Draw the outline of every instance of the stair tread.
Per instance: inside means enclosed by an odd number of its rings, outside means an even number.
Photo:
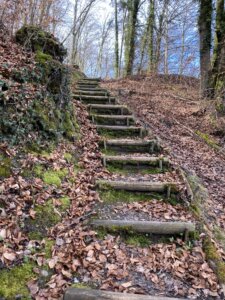
[[[148,145],[150,143],[157,142],[157,140],[151,139],[152,140],[136,139],[138,140],[132,139],[126,139],[120,138],[122,139],[113,139],[105,140],[106,143],[110,145],[122,145],[120,144],[125,145]]]
[[[132,130],[139,130],[143,127],[128,126],[121,126],[105,125],[94,125],[98,128],[107,129],[113,129],[118,130],[116,129],[121,130],[129,130],[127,129]]]
[[[160,157],[142,156],[134,156],[116,155],[104,155],[103,158],[107,160],[105,161],[114,161],[112,160],[121,161],[131,161],[150,162],[159,161],[161,160],[168,163],[169,159],[164,157]]]
[[[100,118],[115,119],[123,119],[121,120],[129,118],[130,119],[134,118],[134,116],[132,115],[106,115],[96,114],[92,114],[91,116]]]
[[[118,108],[123,108],[128,109],[128,107],[124,105],[116,104],[115,105],[111,104],[89,104],[88,107],[97,108],[113,108],[111,109]]]

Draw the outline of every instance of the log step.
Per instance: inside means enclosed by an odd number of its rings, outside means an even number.
[[[106,150],[110,150],[115,151],[129,153],[158,153],[162,150],[157,140],[144,140],[142,139],[138,140],[118,139],[112,140],[114,139],[109,139],[111,140],[105,140],[100,142],[100,146],[102,147]]]
[[[97,104],[89,104],[88,107],[89,112],[92,113],[112,115],[132,115],[132,114],[126,106],[122,105],[113,105],[107,104],[109,105]]]
[[[90,78],[86,77],[88,78],[83,78],[78,81],[78,82],[81,81],[86,81],[84,82],[89,81],[90,81],[93,82],[91,81],[97,82],[95,81],[100,82],[101,80],[101,78]]]
[[[72,288],[68,288],[65,293],[63,299],[64,300],[186,300],[184,299],[179,298],[175,298],[160,296],[152,296],[148,295],[130,294],[126,293],[110,292],[101,290],[85,289]]]
[[[106,135],[111,135],[119,137],[126,136],[136,136],[143,137],[147,135],[149,133],[143,127],[127,126],[119,126],[101,125],[96,125],[96,128],[99,134]]]
[[[91,115],[92,122],[99,125],[118,125],[127,126],[134,125],[135,123],[134,117],[131,115]]]
[[[91,96],[109,96],[110,94],[107,90],[103,90],[99,89],[100,90],[76,90],[76,94],[78,95]]]
[[[116,100],[114,97],[104,96],[96,96],[82,95],[77,94],[73,95],[74,99],[83,101],[84,102],[88,104],[115,104]]]
[[[129,156],[131,157],[125,156],[107,156],[107,155],[102,158],[104,167],[105,166],[110,165],[121,167],[129,166],[144,167],[148,168],[151,167],[160,168],[158,169],[163,170],[164,167],[168,167],[169,165],[169,159],[162,157],[147,157],[149,156],[144,157],[140,156],[141,157],[133,156]]]
[[[103,92],[108,92],[108,91],[99,87],[89,88],[91,87],[81,87],[76,90],[78,90],[84,92],[100,92],[105,91]]]
[[[104,220],[98,219],[96,219],[91,221],[91,225],[95,227],[101,227],[110,229],[115,228],[119,231],[122,230],[129,228],[131,230],[138,233],[147,233],[161,235],[174,235],[182,233],[190,232],[194,232],[195,230],[195,224],[191,222],[186,222],[178,221],[174,222],[156,221],[137,221],[131,220],[133,221],[125,220],[114,220],[108,219]]]
[[[106,190],[112,188],[116,190],[121,190],[139,192],[148,192],[167,193],[167,194],[168,199],[170,197],[171,193],[177,193],[179,192],[178,185],[177,183],[171,182],[165,182],[167,183],[159,182],[139,181],[122,181],[102,180],[97,180],[96,183],[96,187],[102,190]]]

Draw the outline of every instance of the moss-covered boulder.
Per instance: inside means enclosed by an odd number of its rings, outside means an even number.
[[[19,43],[28,50],[35,52],[39,51],[47,55],[49,55],[53,58],[62,62],[67,53],[67,51],[64,47],[59,41],[58,39],[51,34],[47,32],[36,26],[31,26],[25,25],[27,26],[23,26],[20,30],[18,30],[15,37],[17,42]]]

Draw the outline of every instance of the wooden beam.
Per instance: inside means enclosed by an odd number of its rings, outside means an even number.
[[[174,235],[187,232],[194,232],[195,230],[195,224],[191,222],[184,222],[176,221],[172,222],[154,221],[144,221],[116,220],[112,220],[109,219],[105,220],[92,220],[91,223],[94,227],[101,227],[111,229],[109,228],[115,229],[115,228],[119,231],[128,228],[136,232],[141,233],[148,233],[162,235]]]
[[[177,193],[178,191],[178,184],[173,182],[166,182],[168,183],[160,182],[139,181],[121,181],[101,180],[97,180],[95,185],[101,189],[104,189],[113,188],[117,190],[123,190],[141,192],[153,192],[164,193],[168,191],[169,188],[170,192],[174,192]]]
[[[63,300],[185,300],[180,298],[175,298],[160,296],[141,295],[135,294],[131,294],[112,292],[89,289],[84,289],[71,288],[67,289],[64,295]]]

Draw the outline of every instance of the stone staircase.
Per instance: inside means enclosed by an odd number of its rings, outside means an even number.
[[[74,99],[79,100],[86,104],[89,113],[89,117],[96,126],[96,129],[102,138],[99,144],[102,151],[102,160],[104,167],[113,172],[113,179],[96,180],[96,188],[99,192],[104,207],[107,203],[104,195],[108,195],[113,191],[115,199],[118,195],[118,203],[125,201],[131,196],[138,200],[138,198],[143,199],[143,196],[150,199],[157,196],[167,201],[174,199],[179,203],[179,184],[172,181],[156,181],[157,174],[163,174],[166,170],[168,173],[171,167],[171,163],[164,153],[163,149],[156,138],[145,128],[137,124],[135,119],[128,107],[120,104],[115,97],[112,97],[108,91],[99,87],[100,79],[95,79],[86,78],[79,81]],[[98,213],[98,218],[90,220],[89,224],[96,229],[103,228],[110,231],[111,229],[118,234],[128,228],[134,232],[146,234],[171,236],[178,235],[183,235],[183,239],[188,239],[188,234],[195,231],[195,223],[190,221],[186,222],[181,220],[172,222],[159,220],[150,221],[122,219],[105,218],[100,209]],[[114,293],[102,291],[82,290],[71,288],[66,291],[64,300],[115,299],[125,300],[129,299],[138,300],[159,300],[176,299],[174,298]],[[152,181],[148,177],[148,175],[153,177]],[[116,207],[117,201],[113,201]]]

